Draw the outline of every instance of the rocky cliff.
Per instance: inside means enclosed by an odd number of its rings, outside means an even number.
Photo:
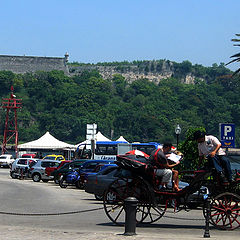
[[[120,74],[130,83],[139,79],[144,78],[157,84],[163,79],[174,77],[176,74],[176,69],[173,63],[169,61],[162,60],[160,61],[148,61],[134,62],[130,64],[120,63],[110,63],[106,64],[102,63],[98,64],[84,64],[80,66],[69,65],[69,71],[71,75],[81,74],[82,72],[87,71],[98,70],[104,79],[111,78],[116,74]],[[188,84],[193,84],[196,78],[191,72],[183,74],[184,75],[180,76],[181,82]]]

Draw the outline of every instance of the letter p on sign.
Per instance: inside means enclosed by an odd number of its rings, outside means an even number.
[[[224,126],[224,136],[227,136],[229,132],[230,133],[232,131],[232,127],[230,126]]]

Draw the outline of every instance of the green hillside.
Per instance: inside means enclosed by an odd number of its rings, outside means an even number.
[[[215,64],[211,67],[204,67],[200,65],[193,65],[187,61],[180,64],[174,63],[174,74],[171,78],[163,79],[157,84],[143,78],[131,83],[120,74],[116,74],[112,79],[104,79],[98,71],[83,71],[80,75],[67,76],[60,71],[29,73],[19,75],[6,71],[0,71],[0,97],[6,97],[10,96],[10,86],[13,84],[17,98],[23,98],[23,108],[18,113],[19,138],[20,142],[30,141],[42,136],[47,130],[60,140],[75,144],[85,139],[86,123],[97,123],[100,131],[109,138],[113,129],[113,140],[122,135],[129,141],[156,141],[161,142],[168,141],[177,142],[174,130],[178,123],[182,129],[180,141],[184,139],[185,133],[189,128],[204,127],[208,133],[218,136],[219,123],[236,123],[237,146],[239,146],[240,117],[239,76],[231,78],[229,69],[225,68],[223,64]],[[195,76],[195,84],[185,84],[181,82],[182,76],[190,72]],[[4,126],[5,112],[1,110],[0,121],[0,136],[2,140]],[[121,69],[122,63],[112,63]],[[124,61],[124,66],[128,65]]]

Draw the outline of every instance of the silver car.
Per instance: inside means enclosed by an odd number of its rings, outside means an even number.
[[[32,166],[38,161],[40,161],[39,159],[27,158],[18,158],[12,163],[10,171],[10,175],[12,178],[25,177],[29,177],[29,171]]]
[[[33,181],[35,182],[39,182],[41,179],[44,182],[48,182],[49,180],[53,180],[53,176],[48,176],[45,171],[46,167],[58,167],[61,162],[62,161],[50,160],[40,160],[42,161],[38,161],[35,165],[31,167],[30,171],[30,175]]]

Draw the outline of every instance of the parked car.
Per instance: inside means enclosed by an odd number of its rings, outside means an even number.
[[[59,184],[59,180],[62,174],[63,175],[67,173],[73,169],[78,168],[84,163],[88,160],[84,159],[78,159],[80,160],[75,160],[71,162],[64,164],[62,167],[58,168],[51,173],[51,176],[53,176],[54,182],[57,184]]]
[[[84,188],[85,192],[93,194],[97,200],[102,200],[104,192],[112,182],[120,177],[126,176],[126,173],[128,173],[128,171],[120,168],[117,166],[112,166],[110,165],[109,167],[105,168],[94,175],[89,175],[86,179],[85,183],[84,184]]]
[[[105,168],[116,167],[117,167],[117,165],[113,163],[108,164],[110,163],[106,164],[98,164],[93,170],[89,172],[90,171],[85,171],[81,170],[80,174],[81,178],[81,183],[84,188],[85,181],[86,182],[88,177],[90,176],[94,176],[95,175],[99,172],[102,172]]]
[[[45,160],[54,160],[61,161],[65,161],[65,159],[63,155],[59,155],[51,154],[52,155],[47,155],[42,159]]]
[[[66,164],[72,162],[68,160],[64,160],[66,161],[61,161],[61,163],[57,166],[53,166],[47,167],[45,168],[45,172],[47,176],[51,176],[53,171],[54,171],[60,168]]]
[[[85,179],[85,177],[83,177],[89,173],[95,172],[99,171],[102,166],[108,164],[113,164],[114,162],[114,160],[89,160],[84,163],[84,164],[80,166],[79,172],[81,176],[81,182],[83,186]]]
[[[39,161],[39,159],[25,158],[17,158],[12,164],[10,171],[10,176],[13,178],[28,177],[26,178],[30,177],[29,171],[32,166],[38,161]]]
[[[11,164],[15,161],[14,157],[10,154],[2,154],[4,155],[0,155],[0,166],[3,167],[11,167]]]
[[[39,161],[34,165],[30,168],[30,175],[33,181],[35,182],[39,182],[41,179],[44,182],[48,182],[48,181],[53,179],[53,176],[48,176],[45,171],[46,167],[57,167],[61,162],[62,161],[50,160],[42,160],[40,161]]]
[[[82,173],[84,174],[88,172],[92,172],[96,167],[98,165],[113,164],[114,162],[114,160],[87,160],[85,163],[80,166],[80,174]]]

